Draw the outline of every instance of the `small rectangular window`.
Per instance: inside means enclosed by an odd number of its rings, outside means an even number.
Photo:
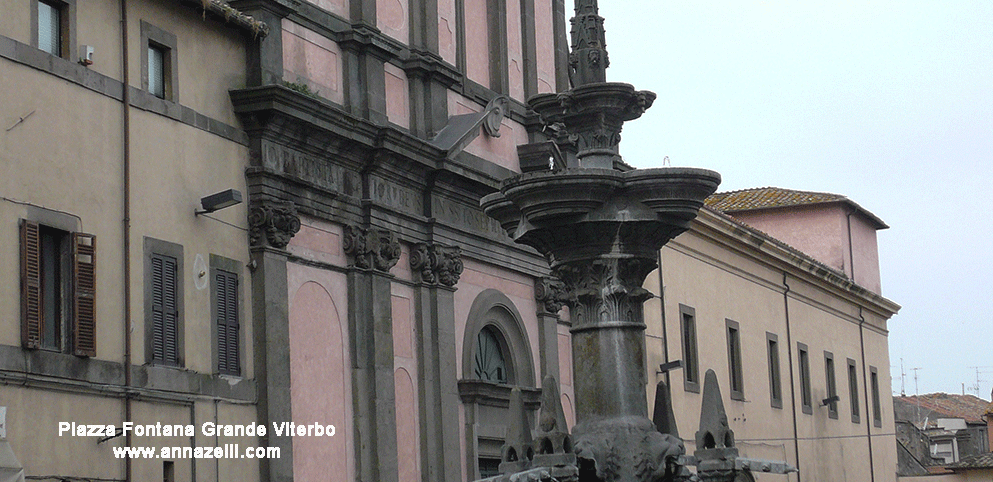
[[[809,354],[807,346],[802,343],[798,343],[798,356],[799,374],[801,389],[801,405],[803,413],[808,414],[813,414],[810,372]]]
[[[824,352],[825,362],[825,372],[826,390],[827,398],[830,399],[837,396],[835,369],[833,354],[826,351]],[[828,403],[828,412],[829,418],[836,419],[838,418],[838,400],[833,400]]]
[[[881,408],[880,391],[877,368],[870,366],[870,378],[873,413],[873,422],[875,427],[882,427],[882,417]]]
[[[72,233],[23,219],[20,230],[21,244],[22,341],[24,348],[42,348],[57,351],[70,352],[80,356],[95,356],[95,236],[81,233]]]
[[[847,363],[848,378],[851,412],[851,419],[853,423],[860,423],[860,414],[858,388],[858,372],[855,360],[848,358]]]
[[[683,360],[684,364],[684,390],[699,393],[700,389],[699,365],[697,347],[697,340],[695,318],[695,309],[681,304],[679,305],[680,315]]]
[[[142,21],[140,26],[141,30],[141,39],[144,50],[141,57],[142,65],[142,84],[144,89],[156,97],[178,103],[177,76],[178,61],[177,56],[177,37],[174,35],[146,22]]]
[[[778,341],[778,336],[767,332],[766,336],[767,341],[768,368],[771,406],[774,408],[782,408],[783,405],[782,400],[781,377]]]
[[[240,344],[239,310],[238,295],[238,277],[235,273],[218,269],[214,270],[213,283],[214,295],[213,300],[214,306],[217,348],[217,368],[219,373],[240,376],[240,362],[239,358]]]
[[[63,47],[62,36],[62,9],[57,5],[39,0],[38,5],[38,48],[55,56],[62,56]]]
[[[730,395],[732,400],[744,400],[743,385],[743,374],[740,333],[739,323],[732,320],[726,320],[726,330],[729,370],[730,382]]]
[[[156,46],[148,46],[148,88],[151,93],[157,97],[161,98],[165,98],[165,52],[163,48]]]

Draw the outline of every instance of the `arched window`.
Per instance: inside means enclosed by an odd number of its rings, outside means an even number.
[[[479,333],[477,337],[475,356],[474,362],[475,366],[475,378],[482,380],[504,384],[508,383],[508,375],[504,352],[499,333],[494,326],[485,326]]]

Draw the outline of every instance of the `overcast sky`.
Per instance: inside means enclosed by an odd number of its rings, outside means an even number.
[[[915,394],[913,367],[918,370],[918,392],[971,393],[989,401],[993,378],[993,330],[991,269],[993,185],[993,0],[920,1],[840,0],[743,1],[699,0],[600,0],[600,13],[606,20],[607,46],[611,63],[607,78],[658,93],[656,103],[641,119],[625,124],[621,149],[626,161],[638,167],[659,167],[667,155],[673,166],[705,167],[722,173],[721,191],[767,186],[843,194],[878,216],[891,227],[878,233],[883,295],[903,306],[889,324],[890,354],[894,393],[901,391],[901,357],[906,375],[906,393]]]

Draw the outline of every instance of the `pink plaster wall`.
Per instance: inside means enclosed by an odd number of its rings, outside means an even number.
[[[318,423],[337,427],[333,437],[293,437],[293,471],[300,480],[351,480],[353,476],[351,438],[350,379],[347,375],[347,337],[341,322],[342,314],[326,284],[333,281],[325,271],[289,264],[287,268],[290,287],[289,325],[291,405],[292,421],[298,424]],[[324,283],[313,280],[323,278]]]
[[[876,293],[881,295],[881,282],[876,228],[863,216],[856,214],[851,216],[853,252],[854,261],[853,266],[855,282],[860,285]]]
[[[408,10],[408,0],[376,0],[377,26],[383,33],[403,43],[409,43]]]
[[[521,9],[520,0],[507,0],[506,4],[507,26],[508,60],[509,96],[522,102],[526,101],[524,90],[523,58],[522,45],[521,16]]]
[[[289,252],[300,257],[339,266],[346,266],[346,260],[341,246],[342,234],[342,227],[310,218],[304,217],[301,220],[301,229],[291,240],[287,247]]]
[[[521,172],[517,155],[517,145],[528,143],[526,127],[508,119],[504,118],[501,124],[500,137],[494,138],[487,136],[484,131],[466,147],[465,151],[483,158],[496,164],[516,172]],[[484,107],[450,90],[448,90],[449,115],[461,115],[481,111]]]
[[[864,216],[857,214],[851,216],[851,252],[849,248],[848,207],[841,204],[825,204],[786,209],[737,213],[731,214],[736,218],[782,241],[827,265],[842,272],[852,279],[854,263],[854,282],[876,293],[881,293],[877,238],[875,229]]]
[[[555,68],[552,1],[541,1],[535,3],[535,16],[537,55],[536,62],[538,73],[538,93],[544,93],[555,92]]]
[[[398,463],[399,467],[399,482],[417,482],[421,480],[420,461],[420,449],[415,390],[412,378],[409,372],[402,367],[395,370],[395,392],[397,428]]]
[[[442,58],[450,64],[455,65],[457,61],[456,25],[455,16],[456,11],[455,0],[438,0],[438,7],[439,14],[438,23],[438,31],[439,51]]]
[[[486,2],[482,1],[467,1],[464,8],[465,14],[466,71],[467,77],[485,87],[489,87],[489,66],[490,60],[489,53]]]
[[[780,240],[831,267],[850,275],[848,267],[847,229],[843,210],[838,204],[818,207],[804,207],[771,211],[744,212],[731,214],[736,218]]]
[[[349,0],[304,0],[323,9],[335,14],[345,19],[349,19]]]
[[[408,80],[406,74],[401,68],[397,67],[387,62],[384,67],[385,71],[386,110],[389,121],[402,127],[409,128],[409,100]]]
[[[284,80],[288,82],[303,83],[320,96],[340,104],[343,103],[343,91],[341,83],[341,51],[335,42],[284,18],[282,24],[282,37]]]

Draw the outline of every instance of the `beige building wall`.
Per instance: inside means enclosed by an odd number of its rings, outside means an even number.
[[[646,303],[650,405],[654,400],[656,383],[667,378],[656,368],[667,361],[686,360],[681,329],[681,305],[694,313],[700,381],[708,368],[716,371],[730,424],[742,456],[770,460],[784,460],[800,468],[800,480],[870,480],[870,435],[875,481],[895,480],[896,453],[890,395],[886,321],[899,307],[810,262],[810,258],[768,240],[766,236],[708,210],[703,210],[689,231],[677,237],[661,250],[663,301],[654,299]],[[680,435],[686,442],[688,454],[695,449],[693,441],[700,415],[701,393],[685,385],[686,368],[670,371],[668,375]],[[732,399],[727,326],[736,321],[740,339],[743,399]],[[774,406],[771,395],[768,346],[770,336],[775,337],[780,364],[781,406]],[[808,352],[811,407],[805,411],[801,403],[800,343]],[[853,421],[848,374],[848,359],[854,360],[857,374],[858,422]],[[833,358],[837,415],[821,402],[828,397],[827,356]],[[879,387],[880,426],[873,420],[870,367],[875,371]],[[659,294],[659,271],[650,274],[645,288]],[[799,480],[794,473],[788,480]]]

